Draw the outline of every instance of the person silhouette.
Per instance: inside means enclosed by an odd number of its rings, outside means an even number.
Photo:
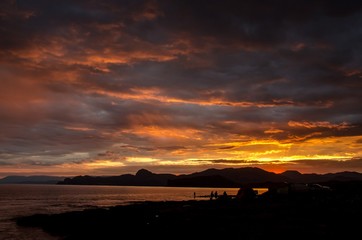
[[[210,199],[211,201],[214,197],[214,193],[215,192],[211,191],[210,195]]]
[[[218,192],[216,190],[214,194],[215,199],[219,198],[218,197]]]
[[[227,200],[228,199],[228,195],[227,195],[226,191],[224,191],[222,197],[222,199]]]

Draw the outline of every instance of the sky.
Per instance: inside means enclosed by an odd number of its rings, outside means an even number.
[[[358,1],[337,1],[329,0],[301,1],[165,0],[53,0],[2,0],[0,6],[0,175],[117,175],[135,172],[142,167],[156,173],[182,174],[213,168],[259,167],[265,170],[279,173],[286,170],[295,170],[305,173],[323,173],[347,171],[362,172],[362,4]]]

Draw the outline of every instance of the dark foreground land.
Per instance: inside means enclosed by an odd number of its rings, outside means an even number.
[[[117,206],[105,209],[95,209],[51,215],[34,215],[17,219],[17,225],[25,227],[38,227],[51,234],[67,240],[80,239],[139,239],[147,237],[149,239],[269,239],[353,239],[361,235],[362,194],[361,183],[337,186],[333,191],[280,194],[267,193],[253,198],[238,199],[234,198],[220,198],[215,200],[155,202],[145,202],[124,206]]]

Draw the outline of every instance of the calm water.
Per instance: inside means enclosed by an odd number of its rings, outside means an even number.
[[[189,200],[194,199],[194,191],[196,194],[196,199],[204,199],[200,197],[210,195],[211,191],[218,191],[219,195],[225,191],[230,195],[235,195],[239,189],[233,188],[185,188],[163,187],[145,187],[123,186],[87,186],[65,185],[32,185],[10,184],[8,185],[0,185],[0,240],[51,240],[56,239],[44,233],[39,229],[25,228],[17,227],[13,219],[14,217],[31,215],[37,213],[57,213],[74,210],[81,210],[86,208],[103,207],[126,204],[139,201],[155,201],[178,200]]]

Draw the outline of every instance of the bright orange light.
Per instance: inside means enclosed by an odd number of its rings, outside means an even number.
[[[92,168],[109,167],[115,167],[124,166],[124,163],[111,160],[98,160],[90,162],[86,162],[82,164],[81,163],[82,167],[88,168]]]
[[[138,135],[149,136],[157,138],[180,138],[187,139],[192,138],[198,140],[196,139],[201,139],[201,138],[197,136],[201,133],[201,131],[196,129],[188,128],[177,129],[175,128],[164,128],[156,126],[138,126],[133,129],[129,130],[124,130],[121,132],[137,134]]]
[[[91,131],[96,129],[85,127],[81,127],[69,126],[65,126],[64,128],[69,130],[78,131]]]

